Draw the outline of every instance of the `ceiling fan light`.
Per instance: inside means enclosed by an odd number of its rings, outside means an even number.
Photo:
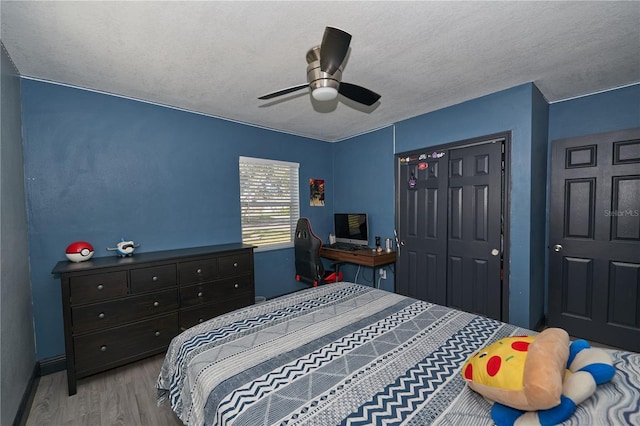
[[[330,87],[318,87],[312,91],[312,97],[318,101],[329,101],[337,98],[338,92],[336,88]]]

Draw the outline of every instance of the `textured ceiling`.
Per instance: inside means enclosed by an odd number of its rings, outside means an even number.
[[[22,76],[106,92],[327,141],[337,141],[409,118],[527,82],[534,82],[549,102],[570,98],[640,82],[640,2],[404,2],[216,2],[130,2],[2,1],[0,5],[2,41]],[[382,94],[381,100],[372,107],[364,107],[342,98],[322,104],[312,100],[307,89],[269,101],[258,101],[258,95],[306,82],[306,51],[321,42],[325,26],[339,27],[353,36],[342,79]]]

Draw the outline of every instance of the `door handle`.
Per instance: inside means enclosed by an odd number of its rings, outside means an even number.
[[[555,252],[559,252],[563,250],[563,246],[559,244],[555,244],[557,245],[554,245],[553,249]]]
[[[491,255],[494,256],[498,256],[499,252],[500,253],[498,249],[494,248],[493,250],[492,248]]]

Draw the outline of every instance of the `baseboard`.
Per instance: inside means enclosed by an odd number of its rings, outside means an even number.
[[[40,378],[42,376],[65,370],[66,368],[66,355],[61,355],[59,356],[50,358],[37,362],[34,367],[15,417],[13,424],[13,426],[23,426],[26,424],[27,418],[34,400]]]
[[[40,370],[40,364],[36,362],[33,369],[32,374],[28,382],[13,422],[13,426],[23,426],[26,424],[27,418],[34,400],[40,377],[41,377]]]
[[[546,328],[547,326],[547,320],[546,315],[543,315],[533,329],[534,330],[540,332]]]
[[[39,362],[40,372],[40,376],[43,376],[57,372],[62,371],[66,369],[66,355],[58,355],[60,356],[44,359]]]

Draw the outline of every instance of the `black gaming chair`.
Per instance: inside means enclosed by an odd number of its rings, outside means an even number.
[[[322,243],[321,239],[312,232],[310,221],[306,218],[300,218],[297,222],[294,239],[295,258],[296,280],[315,286],[342,280],[343,276],[342,272],[326,271],[319,254]]]

